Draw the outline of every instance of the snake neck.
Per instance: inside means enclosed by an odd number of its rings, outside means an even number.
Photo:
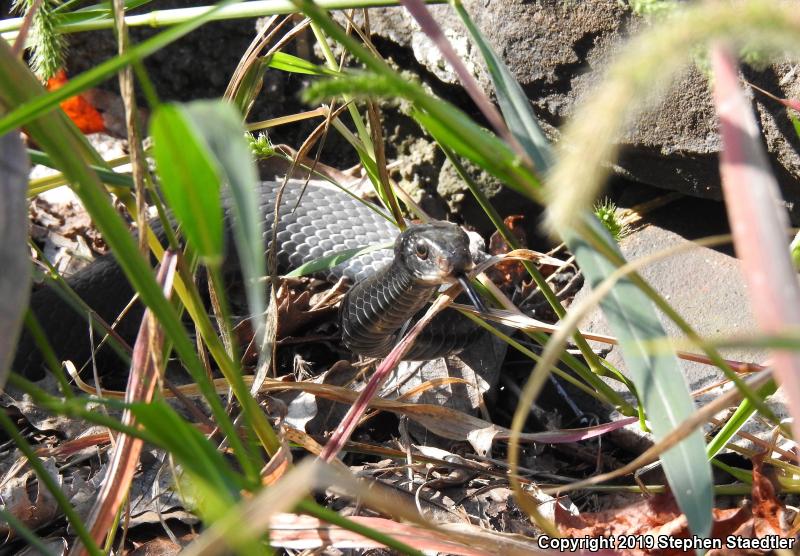
[[[390,351],[396,342],[398,330],[427,303],[439,287],[418,283],[403,265],[396,261],[389,266],[352,287],[343,300],[340,309],[340,323],[342,331],[343,343],[354,353],[372,357],[383,357]]]

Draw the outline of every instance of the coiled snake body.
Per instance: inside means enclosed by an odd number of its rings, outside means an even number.
[[[284,273],[305,263],[346,250],[395,241],[394,250],[380,249],[356,256],[324,272],[324,277],[332,281],[344,277],[355,283],[344,299],[340,311],[340,321],[344,343],[355,353],[378,357],[386,355],[393,346],[404,324],[420,310],[442,285],[462,276],[473,267],[468,235],[454,224],[440,223],[412,226],[399,236],[396,227],[372,207],[333,187],[312,183],[304,188],[304,181],[289,180],[282,195],[277,230],[277,272]],[[86,318],[63,301],[51,287],[44,287],[31,297],[31,306],[60,360],[71,360],[81,366],[91,355],[91,345]],[[71,287],[105,322],[112,322],[131,300],[133,291],[111,255],[100,258],[68,280]],[[454,311],[445,311],[433,321],[405,358],[415,360],[431,359],[456,352],[474,340],[479,330],[467,319]],[[43,359],[30,336],[23,333],[12,369],[30,377],[41,376]],[[259,188],[259,213],[262,217],[265,249],[269,251],[277,190],[281,182],[263,181]],[[226,275],[237,275],[239,266],[233,245],[230,202],[225,200],[227,256],[224,265]],[[135,307],[116,327],[120,336],[129,341],[134,339],[143,308]]]

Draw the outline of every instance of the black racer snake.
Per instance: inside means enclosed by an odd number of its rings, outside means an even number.
[[[442,285],[459,280],[463,284],[477,254],[471,249],[468,234],[454,224],[440,222],[409,226],[399,237],[397,228],[375,209],[334,187],[313,182],[304,189],[305,181],[289,180],[282,195],[277,234],[277,270],[280,275],[305,263],[349,249],[394,242],[394,250],[380,249],[355,256],[326,271],[324,277],[332,281],[344,277],[355,283],[343,300],[339,315],[344,344],[355,353],[378,357],[385,356],[395,344],[404,325],[421,310]],[[90,356],[91,345],[86,318],[67,304],[49,285],[33,293],[30,306],[40,322],[60,361],[70,360],[81,366]],[[105,322],[112,322],[130,301],[134,292],[111,254],[101,257],[68,279],[70,286]],[[406,356],[410,360],[427,360],[457,352],[475,340],[481,330],[455,310],[446,310],[432,321]],[[43,374],[43,359],[28,333],[21,337],[12,369],[28,377],[37,378]],[[267,251],[273,234],[274,207],[279,181],[262,181],[259,188],[259,207],[264,233],[264,246]],[[225,207],[227,257],[223,267],[234,280],[238,270],[230,223],[232,210],[226,200]],[[134,339],[143,310],[139,304],[116,326],[120,336],[130,342]],[[98,361],[102,364],[115,355],[106,348]]]

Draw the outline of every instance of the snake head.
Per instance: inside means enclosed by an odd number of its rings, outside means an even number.
[[[402,261],[403,267],[408,270],[417,282],[433,286],[454,282],[465,276],[474,266],[470,248],[469,235],[456,224],[445,222],[412,225],[399,235],[395,244],[395,257],[397,261]]]

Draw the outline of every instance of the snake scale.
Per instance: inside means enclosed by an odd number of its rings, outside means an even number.
[[[332,186],[289,179],[282,195],[277,230],[277,273],[283,274],[305,263],[349,249],[394,242],[394,249],[378,249],[351,258],[324,272],[322,276],[330,281],[346,278],[354,284],[343,300],[339,315],[344,344],[355,353],[378,357],[385,356],[395,343],[404,326],[430,299],[441,286],[465,275],[472,267],[475,254],[470,252],[468,235],[454,224],[438,223],[411,226],[399,236],[397,228],[380,214],[379,210]],[[43,287],[32,294],[30,307],[37,317],[59,360],[71,360],[79,367],[90,357],[92,344],[86,317],[66,303],[51,287]],[[99,258],[67,280],[73,290],[106,322],[113,322],[131,300],[134,292],[111,254]],[[445,310],[432,321],[405,358],[411,360],[427,360],[457,352],[475,340],[481,330],[454,310]],[[38,379],[43,373],[43,358],[28,333],[21,337],[12,369],[29,377]],[[265,251],[270,248],[276,196],[280,181],[262,181],[259,186],[258,195]],[[230,198],[224,197],[227,253],[223,269],[230,280],[241,279],[232,235]],[[143,309],[140,304],[136,304],[116,327],[120,336],[130,343],[134,340]],[[104,347],[97,360],[98,366],[108,364],[117,356]]]

